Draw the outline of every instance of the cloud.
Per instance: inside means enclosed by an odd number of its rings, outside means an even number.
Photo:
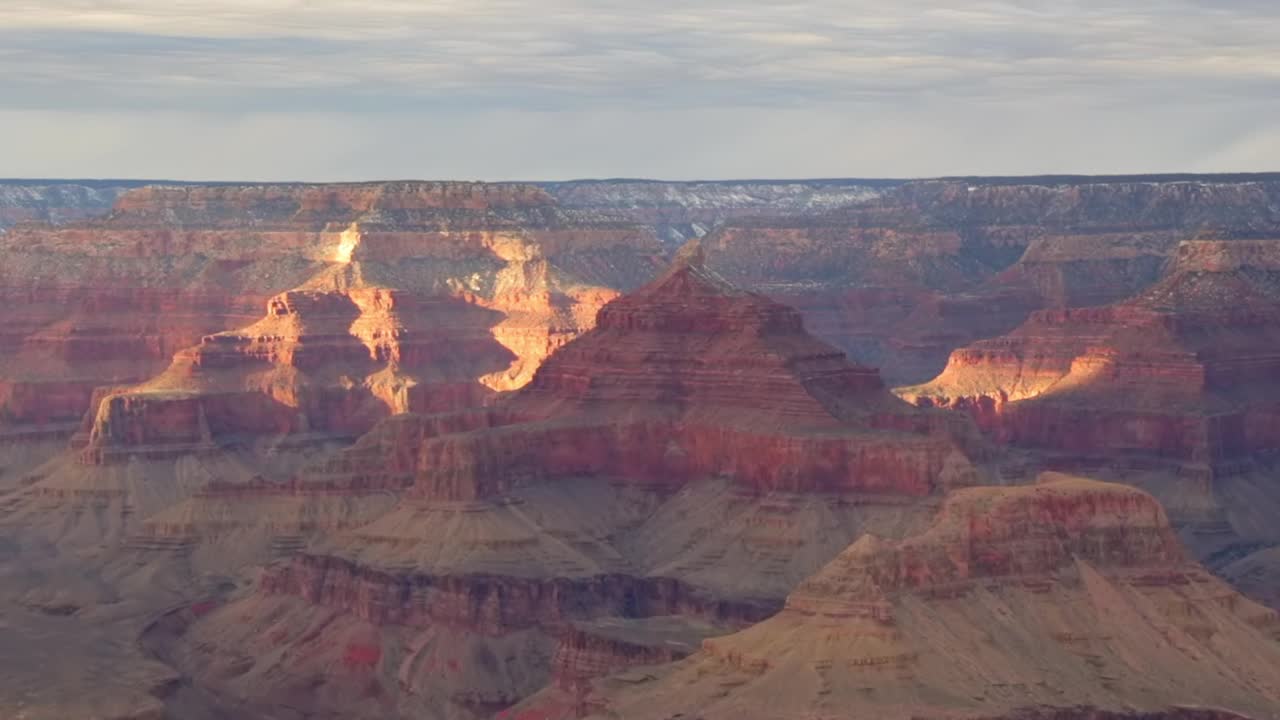
[[[382,128],[429,126],[475,157],[469,166],[487,174],[640,174],[644,168],[685,176],[721,176],[752,168],[758,176],[784,174],[717,150],[726,136],[754,144],[733,149],[803,174],[859,174],[856,166],[842,173],[830,149],[801,161],[786,154],[802,151],[788,136],[824,128],[821,145],[859,146],[841,128],[886,134],[880,145],[901,153],[875,167],[990,172],[1060,170],[1064,160],[1101,167],[1122,156],[1141,170],[1179,157],[1194,165],[1211,156],[1238,163],[1249,159],[1241,148],[1272,148],[1280,90],[1280,4],[1265,0],[1153,0],[1123,8],[1101,0],[978,0],[962,5],[941,0],[794,0],[777,2],[638,0],[370,0],[356,4],[345,0],[8,0],[0,5],[0,92],[10,127],[40,118],[68,131],[89,132],[89,122],[120,124],[111,141],[135,149],[112,158],[64,157],[57,138],[36,128],[30,145],[43,151],[20,167],[27,173],[54,166],[135,175],[154,169],[171,176],[211,176],[222,155],[184,165],[142,162],[148,139],[178,123],[279,159],[275,171],[293,177],[342,175],[357,164],[372,177],[396,174],[407,143],[430,142],[426,137],[379,138],[345,161],[289,154],[288,132],[271,145],[263,141],[282,123],[332,132],[382,132]],[[611,142],[636,148],[661,129],[666,134],[651,143],[663,162],[599,147],[588,152],[570,142],[540,162],[478,158],[493,146],[494,134],[524,134],[513,122],[532,123],[553,136],[563,127],[582,129],[606,118]],[[1160,125],[1105,151],[1075,146],[1076,154],[1059,158],[1061,140],[1083,126],[1103,134],[1131,126],[1135,118]],[[990,126],[1028,138],[1016,158],[997,152],[974,156],[965,149]],[[682,124],[710,119],[730,125],[708,133]],[[928,159],[910,154],[921,144],[931,147]],[[1005,128],[1015,118],[1038,126]]]

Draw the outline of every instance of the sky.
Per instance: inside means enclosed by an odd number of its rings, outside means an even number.
[[[0,176],[332,181],[403,178],[511,180],[629,177],[679,179],[927,176],[983,174],[1280,171],[1280,1],[1274,0],[678,0],[0,0]]]

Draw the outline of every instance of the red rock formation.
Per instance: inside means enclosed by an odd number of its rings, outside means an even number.
[[[932,405],[976,407],[979,420],[1005,440],[1083,451],[1146,451],[1190,461],[1219,462],[1275,445],[1263,415],[1272,414],[1269,388],[1280,367],[1280,241],[1195,241],[1182,244],[1174,269],[1165,279],[1134,299],[1095,309],[1043,311],[1010,335],[956,351],[945,373],[924,386],[901,389],[900,395]],[[1087,434],[1061,431],[1076,424],[1068,415],[1094,411]],[[1229,432],[1232,424],[1242,425],[1239,432]]]
[[[239,186],[148,188],[125,194],[111,216],[101,222],[49,231],[16,231],[7,241],[49,251],[144,260],[181,254],[239,263],[256,275],[284,262],[305,269],[310,278],[289,280],[298,287],[264,301],[267,317],[240,330],[204,335],[197,344],[176,354],[170,369],[140,386],[115,391],[101,402],[85,456],[89,462],[183,452],[194,443],[217,443],[221,439],[303,433],[356,436],[390,413],[450,410],[478,404],[494,392],[521,386],[550,352],[591,325],[596,310],[622,288],[648,277],[659,249],[655,241],[635,227],[562,212],[546,194],[530,186],[453,183],[384,183],[328,186]],[[91,385],[86,381],[67,402],[68,410],[85,405]],[[118,385],[131,377],[97,378]],[[165,428],[147,427],[164,417]]]
[[[967,489],[952,494],[929,531],[895,544],[866,536],[795,590],[781,614],[736,634],[704,641],[702,652],[679,664],[596,683],[598,717],[663,718],[695,709],[704,718],[878,717],[882,718],[1171,717],[1267,717],[1280,701],[1280,645],[1277,614],[1251,603],[1186,559],[1158,503],[1143,492],[1120,486],[1052,475],[1031,487]]]
[[[558,688],[571,692],[584,691],[591,680],[637,665],[659,665],[681,660],[696,651],[704,638],[725,633],[723,629],[679,616],[667,616],[631,621],[615,620],[572,624],[562,633],[553,661],[555,683]]]
[[[592,694],[593,684],[597,679],[635,667],[663,665],[681,660],[696,652],[703,640],[729,631],[695,620],[678,616],[634,620],[612,619],[594,622],[574,623],[562,633],[552,660],[553,680],[547,688],[498,714],[496,720],[571,718],[582,717],[600,708],[601,701]]]
[[[1271,179],[1257,182],[1144,181],[1140,179],[1029,178],[1024,181],[944,181],[908,183],[886,191],[878,199],[825,214],[730,223],[707,239],[711,266],[731,280],[803,308],[817,335],[884,368],[894,383],[918,382],[937,373],[953,348],[1010,331],[1036,309],[1101,305],[1131,296],[1159,278],[1160,270],[1180,241],[1190,239],[1205,225],[1274,233],[1280,226],[1274,210],[1280,186]]]
[[[530,386],[500,404],[495,412],[517,422],[484,434],[438,438],[424,445],[417,495],[433,499],[470,500],[508,493],[515,484],[539,477],[583,475],[621,476],[674,485],[719,473],[759,492],[857,491],[924,496],[947,483],[964,480],[947,470],[957,454],[939,417],[912,412],[886,392],[875,370],[849,364],[841,353],[808,335],[796,310],[732,287],[704,266],[700,248],[693,248],[656,281],[600,310],[596,329],[561,350],[539,370]],[[873,430],[897,430],[903,435],[878,435]]]
[[[265,571],[253,599],[230,605],[193,629],[207,646],[190,661],[225,663],[230,618],[241,617],[259,634],[286,605],[301,620],[334,612],[408,646],[413,635],[448,631],[479,642],[505,644],[528,632],[550,644],[575,622],[614,617],[640,619],[678,614],[738,625],[772,614],[794,575],[831,557],[827,548],[865,522],[899,533],[931,508],[930,494],[975,480],[975,471],[953,440],[947,414],[917,410],[888,394],[875,371],[848,363],[840,352],[808,336],[796,311],[730,285],[708,270],[694,245],[659,279],[601,309],[595,328],[569,343],[543,364],[529,385],[483,410],[445,416],[391,418],[325,470],[376,483],[414,482],[396,510]],[[475,710],[478,696],[498,710],[523,698],[510,686],[495,694],[473,678],[421,698]],[[461,679],[478,677],[475,659],[455,658]],[[553,657],[525,657],[531,666],[551,677]],[[309,637],[301,629],[281,641],[298,653]],[[669,648],[618,650],[639,657],[668,657]],[[821,527],[789,517],[804,510],[824,519]],[[623,661],[596,654],[600,669]],[[729,558],[751,557],[751,565],[731,565]],[[727,517],[715,528],[715,512]]]
[[[1132,300],[1105,307],[1041,312],[1012,334],[956,351],[946,371],[931,383],[898,391],[905,397],[926,404],[971,408],[978,421],[1003,441],[1088,454],[1143,453],[1214,466],[1279,446],[1280,399],[1271,391],[1280,370],[1280,240],[1192,241],[1182,245],[1174,269],[1164,280]]]
[[[1189,533],[1188,542],[1208,562],[1232,545],[1280,542],[1267,518],[1280,507],[1280,497],[1270,487],[1271,457],[1280,444],[1280,296],[1280,240],[1201,240],[1183,242],[1164,279],[1132,299],[1104,307],[1040,311],[1010,334],[955,351],[946,370],[930,384],[899,389],[899,394],[920,404],[962,409],[998,441],[1034,450],[1035,462],[1047,468],[1096,467],[1111,478],[1140,484],[1158,495]]]
[[[530,628],[558,630],[574,619],[615,616],[647,617],[684,614],[737,625],[758,621],[777,611],[777,605],[764,601],[714,599],[696,588],[669,578],[640,578],[623,575],[584,578],[475,576],[437,576],[409,573],[392,574],[329,556],[303,555],[264,571],[257,587],[262,594],[298,596],[315,605],[339,609],[374,625],[391,625],[420,628],[447,625],[494,638]]]

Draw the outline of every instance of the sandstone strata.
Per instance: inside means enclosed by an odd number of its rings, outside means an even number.
[[[1090,718],[1271,717],[1280,699],[1280,627],[1274,612],[1252,603],[1186,559],[1158,503],[1140,490],[1052,475],[1031,487],[967,489],[953,493],[928,531],[896,543],[865,536],[794,591],[781,614],[741,632],[705,641],[701,653],[673,666],[626,674],[599,684],[598,717],[665,718],[694,708],[705,718],[877,717],[882,718]]]
[[[711,266],[736,283],[759,290],[803,309],[815,334],[886,369],[893,383],[921,381],[937,373],[953,348],[1012,330],[1036,309],[1103,305],[1132,295],[1159,279],[1161,269],[1181,241],[1193,238],[1203,227],[1228,228],[1246,233],[1275,232],[1280,226],[1280,184],[1269,177],[1228,182],[1067,178],[913,182],[886,190],[875,200],[826,213],[792,218],[731,221],[707,239]]]
[[[218,384],[219,378],[187,377],[206,364],[231,372],[239,354],[242,365],[311,363],[307,370],[361,360],[359,344],[371,365],[393,363],[421,372],[427,364],[458,402],[472,401],[474,392],[448,386],[475,384],[457,364],[473,363],[488,385],[502,390],[524,383],[543,356],[580,330],[616,289],[633,286],[648,278],[659,246],[637,227],[561,210],[548,195],[534,187],[452,183],[380,183],[363,185],[146,187],[123,194],[108,217],[60,227],[20,226],[0,238],[7,259],[0,285],[13,318],[0,341],[0,399],[8,425],[68,423],[87,411],[94,387],[127,385],[157,374],[180,349],[196,347],[178,358],[179,369],[150,389],[168,391]],[[388,379],[377,392],[392,396],[408,380]],[[427,322],[448,332],[436,342],[421,335]],[[457,357],[430,357],[422,347],[453,348]],[[419,352],[399,353],[400,338]],[[249,327],[265,307],[269,319]],[[351,374],[358,385],[365,374],[357,366]],[[214,334],[241,326],[250,333]],[[481,344],[481,357],[466,355]]]
[[[222,570],[302,547],[311,536],[376,516],[396,490],[349,479],[309,481],[303,468],[392,414],[459,410],[526,383],[547,354],[592,325],[597,309],[623,288],[648,280],[661,250],[655,238],[637,226],[563,209],[535,186],[468,183],[375,183],[371,184],[147,187],[124,194],[104,219],[53,228],[26,225],[0,237],[13,262],[10,288],[25,295],[0,345],[0,402],[10,434],[55,427],[57,440],[76,432],[72,451],[40,468],[14,452],[12,470],[20,487],[0,505],[7,522],[39,529],[49,540],[124,541],[124,547],[208,560]],[[47,302],[46,291],[64,294],[68,304],[84,303],[83,319],[44,324],[67,305]],[[295,519],[272,518],[269,505]]]
[[[1180,524],[1196,532],[1191,544],[1206,559],[1232,543],[1278,542],[1268,518],[1280,504],[1268,481],[1274,450],[1280,447],[1280,397],[1275,394],[1280,371],[1280,240],[1239,238],[1194,240],[1182,243],[1163,280],[1131,299],[1104,307],[1041,311],[1011,334],[955,351],[945,372],[928,384],[898,390],[901,395],[922,404],[966,410],[996,440],[1037,451],[1043,463],[1059,467],[1103,465],[1119,479],[1143,484],[1162,498]]]
[[[265,647],[243,654],[269,639],[319,665],[337,662],[340,645],[315,646],[310,628],[325,621],[365,637],[371,660],[359,673],[325,671],[323,697],[336,697],[348,683],[376,681],[398,714],[433,705],[463,717],[504,709],[554,680],[557,665],[567,686],[577,682],[559,642],[584,624],[679,615],[731,626],[755,622],[775,611],[786,590],[868,528],[894,536],[919,525],[944,489],[974,482],[977,474],[958,443],[972,442],[950,416],[912,408],[887,392],[874,370],[851,364],[837,350],[806,335],[798,312],[732,286],[707,269],[694,245],[658,280],[602,308],[595,327],[550,357],[528,386],[484,409],[451,416],[390,418],[327,468],[375,484],[413,482],[397,509],[356,529],[318,541],[308,552],[264,570],[254,596],[225,607],[194,626],[178,657],[192,673],[242,696],[285,697],[302,678],[296,669],[282,667]],[[595,656],[604,667],[662,651],[619,649]],[[519,674],[486,675],[477,654],[494,652]],[[233,677],[226,674],[243,662],[251,668]],[[443,680],[434,673],[441,662],[449,669]]]

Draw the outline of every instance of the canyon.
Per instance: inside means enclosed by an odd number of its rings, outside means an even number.
[[[778,615],[741,632],[705,640],[699,652],[678,663],[640,669],[597,683],[588,717],[667,718],[690,707],[707,719],[739,717],[1020,718],[1271,717],[1278,705],[1280,639],[1276,612],[1250,602],[1185,558],[1157,501],[1138,490],[1052,474],[1021,488],[977,488],[953,492],[927,531],[895,543],[867,534],[795,589]]]
[[[1280,176],[690,182],[232,184],[0,182],[0,291],[5,301],[0,366],[0,636],[67,649],[57,683],[84,691],[111,719],[675,717],[892,717],[1218,720],[1274,717],[1280,536],[1275,535],[1280,293]],[[0,710],[50,718],[83,715],[86,706],[51,692],[20,659],[0,652]]]
[[[1280,540],[1270,519],[1280,506],[1273,482],[1280,369],[1280,239],[1247,237],[1201,238],[1181,242],[1162,279],[1128,300],[1099,307],[1039,311],[1013,332],[956,350],[944,372],[928,384],[898,389],[902,396],[924,406],[952,407],[971,416],[998,442],[1036,452],[1040,466],[1065,469],[1084,467],[1148,489],[1168,507],[1188,544],[1216,570]]]
[[[850,364],[840,352],[806,334],[797,311],[731,285],[708,269],[697,242],[683,248],[665,274],[602,308],[595,326],[553,354],[524,388],[456,419],[397,417],[369,435],[395,434],[411,483],[394,509],[362,526],[326,535],[298,555],[267,567],[254,589],[192,623],[172,650],[175,666],[228,694],[298,705],[305,684],[317,704],[360,718],[385,713],[404,716],[479,717],[504,708],[553,681],[569,686],[633,657],[664,657],[662,649],[593,634],[579,623],[665,623],[676,638],[698,638],[688,622],[741,627],[773,613],[789,588],[868,527],[892,535],[922,522],[946,489],[974,484],[978,475],[961,446],[977,438],[944,412],[916,409],[892,396],[872,369]],[[307,656],[317,669],[348,661],[355,646],[362,648],[351,670],[311,678],[312,669],[280,665],[277,658]],[[354,689],[377,695],[379,703],[351,702]],[[317,644],[316,622],[329,629]]]

